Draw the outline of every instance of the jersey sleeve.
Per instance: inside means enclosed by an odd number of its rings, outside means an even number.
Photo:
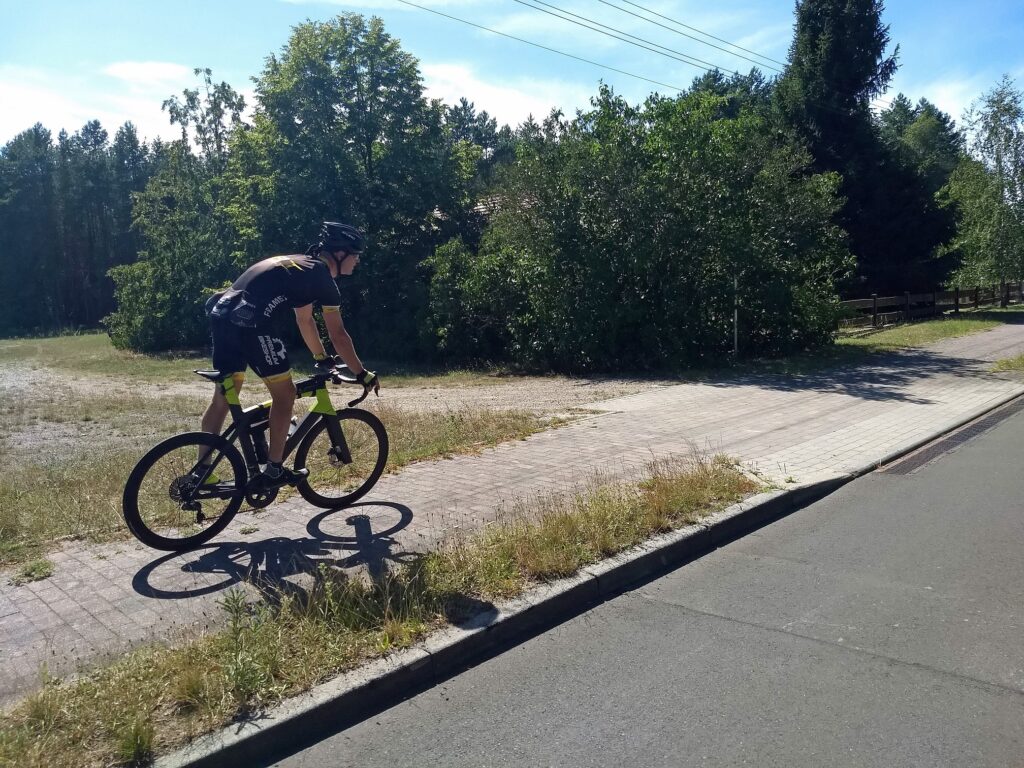
[[[315,270],[316,279],[315,288],[315,296],[314,301],[320,305],[324,312],[340,312],[341,299],[340,292],[335,282],[331,277],[329,272],[325,266]]]

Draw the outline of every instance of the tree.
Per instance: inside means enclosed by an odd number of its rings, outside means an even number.
[[[971,284],[1021,279],[1024,275],[1024,97],[1007,75],[994,88],[983,95],[973,106],[967,117],[972,157],[961,161],[943,192],[949,204],[955,207],[959,222],[957,236],[952,247],[963,261],[955,279]]]
[[[880,132],[888,150],[907,166],[916,172],[932,195],[936,194],[948,181],[963,155],[965,148],[965,139],[954,120],[925,99],[921,99],[916,107],[903,94],[899,94],[888,108],[879,114]]]
[[[426,302],[426,275],[417,269],[437,244],[457,233],[458,212],[468,204],[467,186],[473,178],[475,159],[444,138],[444,105],[424,99],[417,61],[386,33],[380,20],[347,13],[327,23],[309,22],[296,27],[280,55],[271,55],[256,84],[257,104],[252,127],[234,137],[227,181],[231,195],[226,207],[238,232],[243,235],[236,257],[242,263],[311,242],[321,220],[345,220],[365,229],[370,240],[365,260],[345,289],[346,323],[353,328],[362,346],[402,356],[418,353],[420,323]]]
[[[937,249],[951,234],[930,193],[920,181],[916,172],[888,150],[871,114],[871,100],[884,92],[897,67],[898,46],[889,54],[889,26],[882,24],[883,3],[879,0],[800,0],[796,8],[797,23],[789,64],[776,89],[776,100],[781,118],[795,137],[810,149],[816,172],[837,172],[842,178],[841,193],[846,201],[837,220],[849,234],[851,247],[857,258],[859,280],[846,288],[856,293],[930,289],[943,277],[943,263],[936,259]],[[899,131],[907,116],[903,102],[898,102],[886,130]]]
[[[829,339],[834,328],[835,284],[850,267],[841,231],[829,222],[837,207],[837,176],[806,173],[809,157],[796,146],[777,142],[766,116],[751,107],[729,117],[729,99],[703,91],[675,99],[653,98],[637,108],[603,87],[589,111],[570,121],[554,111],[541,125],[532,120],[520,128],[516,164],[505,171],[498,191],[504,203],[485,232],[477,252],[458,239],[438,248],[430,262],[433,272],[429,320],[436,344],[455,358],[513,362],[526,367],[562,369],[667,368],[692,364],[732,349],[733,301],[739,300],[745,354],[772,354],[806,348]]]
[[[134,224],[143,245],[138,261],[113,268],[110,273],[116,286],[117,310],[104,319],[115,346],[145,351],[195,347],[205,342],[208,327],[201,307],[207,295],[236,273],[231,256],[237,235],[221,200],[231,134],[241,127],[239,114],[244,102],[226,82],[214,86],[209,69],[196,69],[196,74],[203,77],[204,94],[186,88],[183,103],[172,97],[163,103],[173,122],[182,126],[182,140],[153,149],[158,169],[134,199]]]
[[[132,226],[132,213],[133,197],[143,191],[154,169],[154,157],[147,145],[139,140],[137,130],[131,122],[126,122],[116,133],[111,148],[111,170],[116,191],[113,212],[114,252],[111,257],[112,265],[125,264],[135,260],[141,247],[141,240],[137,231]]]
[[[184,89],[183,94],[184,102],[173,96],[163,102],[162,107],[168,113],[171,123],[181,125],[182,141],[187,143],[190,139],[189,128],[202,157],[211,171],[216,174],[223,170],[228,151],[228,138],[231,132],[241,124],[241,114],[245,107],[244,99],[225,81],[214,85],[210,68],[194,68],[194,74],[203,78],[203,94],[197,89]]]
[[[55,199],[55,155],[50,132],[38,123],[9,141],[0,151],[0,329],[8,333],[59,327],[62,319],[58,298],[51,288],[60,267],[60,232]]]

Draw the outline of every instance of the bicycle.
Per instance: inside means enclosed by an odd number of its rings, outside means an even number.
[[[122,511],[129,530],[142,543],[159,550],[180,551],[196,547],[222,532],[246,500],[253,508],[264,508],[274,501],[280,489],[262,493],[247,491],[248,484],[260,471],[259,464],[267,462],[270,401],[242,409],[232,377],[215,370],[195,370],[197,374],[219,385],[229,405],[231,422],[220,435],[200,431],[183,433],[164,440],[143,456],[128,477],[123,494]],[[390,445],[385,427],[374,414],[355,407],[367,397],[369,389],[343,409],[334,409],[326,385],[357,382],[351,372],[337,367],[296,382],[297,397],[316,397],[316,403],[300,421],[293,417],[285,448],[285,459],[295,450],[295,468],[309,468],[309,475],[295,487],[304,499],[318,507],[336,509],[349,505],[369,492],[384,471]],[[199,457],[208,450],[203,462]]]

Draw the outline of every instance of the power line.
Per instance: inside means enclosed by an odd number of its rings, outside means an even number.
[[[780,73],[784,70],[763,63],[713,44],[694,36],[685,33],[661,23],[635,13],[605,0],[597,1],[636,18],[643,20],[679,35],[745,60],[764,68]],[[734,47],[765,60],[777,63],[784,67],[783,63],[714,36],[697,29],[673,20],[666,16],[654,12],[633,3],[628,3],[641,9],[679,25],[691,29],[718,41]]]
[[[657,85],[672,89],[682,93],[687,90],[682,87],[668,84],[584,58],[486,27],[482,25],[423,6],[419,5],[408,0],[398,0],[400,3],[444,17],[489,32],[582,62]]]
[[[629,0],[620,0],[620,1],[677,25],[696,32],[710,38],[734,47],[758,57],[785,67],[787,64],[713,35],[701,29],[691,26],[638,4]],[[605,0],[597,0],[601,3],[627,14],[651,23],[680,35],[725,52],[781,74],[783,70],[754,61],[746,57],[724,49],[700,39],[666,26],[658,22],[635,13]],[[891,106],[892,102],[880,96],[873,97],[870,102],[877,102],[885,106]]]
[[[570,12],[541,0],[533,0],[536,4],[546,6],[560,12],[555,13],[522,0],[512,0],[515,2],[541,12],[649,51],[690,65],[706,71],[711,71],[722,68],[714,64],[637,36],[630,34],[580,15]],[[576,21],[566,16],[572,16],[584,21]]]
[[[563,9],[542,0],[512,0],[517,3],[568,22],[649,51],[690,65],[709,72],[720,71],[742,77],[740,73],[654,42],[601,23],[589,18]],[[820,103],[823,108],[838,112],[842,111]],[[554,9],[558,14],[537,6],[539,5]],[[577,21],[566,16],[571,16],[584,21]]]
[[[698,28],[683,23],[638,4],[629,0],[620,0],[623,2],[653,15],[671,22],[676,25],[690,30],[763,59],[770,61],[783,67],[787,66],[785,63],[743,47],[724,39],[715,36]],[[597,0],[604,4],[616,8],[621,11],[645,20],[651,23],[658,23],[615,5],[605,0]],[[667,27],[672,31],[707,45],[711,44]]]
[[[406,0],[397,0],[402,4],[415,8],[547,51],[656,85],[662,86],[683,93],[687,92],[686,88],[666,83],[597,62],[497,30]],[[620,33],[662,49],[661,51],[580,22],[552,12],[520,0],[513,0],[522,5],[635,46],[690,65],[709,72],[722,71],[741,77],[739,73],[630,34],[624,32]],[[561,9],[540,0],[533,1],[555,9],[562,13],[586,20],[592,24],[621,32],[614,28]],[[844,112],[826,105],[819,105],[830,111]]]

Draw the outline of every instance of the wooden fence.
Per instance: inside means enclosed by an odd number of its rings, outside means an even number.
[[[948,313],[958,314],[961,309],[976,309],[996,305],[1003,306],[1024,301],[1024,282],[969,288],[955,288],[951,290],[916,294],[906,293],[899,295],[850,300],[841,302],[844,312],[839,322],[839,329],[875,328],[905,322],[921,318],[938,316]]]

